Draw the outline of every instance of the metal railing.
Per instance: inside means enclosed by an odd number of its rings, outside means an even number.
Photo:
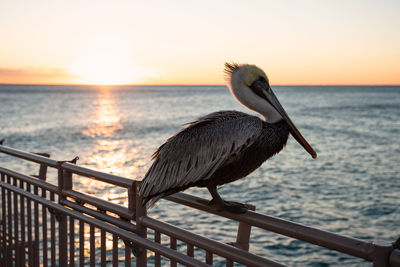
[[[155,266],[169,265],[174,267],[179,263],[186,266],[213,266],[215,257],[224,259],[226,266],[232,266],[237,263],[247,266],[282,266],[284,265],[248,252],[251,227],[257,227],[370,261],[376,266],[400,266],[400,251],[390,244],[369,242],[328,232],[255,212],[253,207],[247,213],[238,215],[223,211],[218,211],[207,205],[207,200],[182,193],[178,193],[167,197],[166,199],[189,207],[237,221],[238,227],[236,242],[231,245],[207,238],[159,220],[147,216],[137,191],[140,182],[115,175],[107,174],[78,166],[73,162],[51,160],[46,154],[35,154],[0,145],[0,152],[25,160],[40,164],[39,175],[26,175],[0,166],[0,199],[1,203],[0,222],[0,266],[84,266],[85,264],[105,266],[111,262],[114,267],[123,262],[127,266],[147,266],[147,261]],[[127,190],[128,206],[121,206],[73,189],[73,180],[80,176],[100,181]],[[57,185],[47,182],[47,168],[57,169]],[[186,250],[176,248],[178,241],[186,245]],[[205,255],[202,259],[194,252],[200,249]],[[169,244],[161,244],[162,237],[169,239]]]

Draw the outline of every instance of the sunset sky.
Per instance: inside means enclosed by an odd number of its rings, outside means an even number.
[[[180,0],[158,1],[107,1],[1,0],[0,5],[0,83],[59,84],[224,84],[223,65],[225,61],[256,64],[265,70],[273,84],[400,84],[400,1],[233,1],[188,1]]]

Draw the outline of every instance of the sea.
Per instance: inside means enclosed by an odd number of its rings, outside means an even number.
[[[400,234],[400,86],[272,86],[273,90],[296,126],[319,155],[315,160],[291,137],[283,150],[245,178],[219,188],[219,192],[225,199],[253,204],[258,212],[320,229],[369,241],[394,242]],[[4,139],[4,145],[26,151],[49,153],[55,160],[70,160],[79,155],[78,165],[134,179],[142,179],[152,163],[151,154],[172,135],[182,129],[183,125],[211,112],[222,110],[236,110],[253,113],[236,102],[226,86],[59,86],[45,85],[0,85],[0,139]],[[371,266],[366,261],[253,227],[250,242],[250,252],[292,266]],[[163,200],[147,212],[153,217],[216,240],[227,243],[236,240],[237,223]],[[74,181],[74,189],[106,199],[111,202],[127,205],[126,191],[98,182],[77,177]],[[6,155],[0,155],[0,165],[29,174],[38,172],[38,165],[14,159]],[[206,189],[192,188],[185,192],[204,198],[211,198]],[[49,171],[48,182],[57,183],[57,174]],[[216,257],[215,266],[225,266]]]

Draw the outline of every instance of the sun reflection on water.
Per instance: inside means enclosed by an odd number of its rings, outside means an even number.
[[[128,139],[128,140],[121,138],[124,128],[121,119],[122,117],[111,90],[104,87],[100,92],[97,99],[93,103],[95,110],[91,124],[81,133],[95,140],[95,144],[87,156],[82,159],[81,165],[107,173],[113,174],[129,178],[135,178],[139,169],[144,167],[145,162],[139,159],[139,152],[142,148],[135,145],[134,140]],[[80,183],[86,193],[95,195],[105,200],[116,204],[127,205],[127,194],[126,190],[101,182],[89,179],[81,179]]]
[[[96,108],[96,115],[94,119],[94,123],[82,132],[85,135],[89,136],[93,138],[99,137],[110,138],[115,136],[116,131],[124,129],[120,122],[121,116],[117,108],[116,109],[115,101],[109,89],[105,89],[101,90],[101,94],[99,94],[98,99],[95,100],[93,104]]]
[[[122,115],[112,92],[106,88],[100,91],[97,99],[93,103],[95,111],[91,120],[92,122],[87,128],[82,131],[82,134],[94,140],[94,144],[87,156],[83,157],[80,165],[101,171],[129,178],[135,178],[135,175],[142,171],[146,164],[140,157],[141,147],[136,145],[133,139],[124,139],[123,134],[124,127],[122,121]],[[128,197],[126,189],[84,177],[77,180],[81,191],[112,203],[128,207]],[[91,256],[90,242],[92,238],[96,249],[102,248],[100,232],[98,228],[94,228],[94,236],[92,237],[90,233],[91,230],[89,225],[84,225],[84,254],[86,258]],[[106,233],[105,238],[106,262],[112,262],[112,251],[114,244],[114,236]],[[119,239],[116,246],[121,249],[126,245]],[[123,261],[126,257],[119,252],[118,261]],[[151,258],[155,254],[150,252],[146,255]],[[79,244],[79,238],[77,238],[75,243]]]

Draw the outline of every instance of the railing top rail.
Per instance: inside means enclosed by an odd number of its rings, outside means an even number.
[[[133,219],[134,217],[134,212],[123,206],[109,202],[105,200],[85,194],[74,190],[69,190],[63,189],[62,192],[63,196],[70,197],[78,201],[79,202],[87,203],[101,210],[108,211],[112,212],[126,219]]]
[[[183,193],[176,193],[165,198],[168,200],[194,208],[218,215],[219,216],[246,223],[246,224],[277,233],[304,241],[331,249],[371,261],[372,261],[371,254],[373,244],[351,237],[341,235],[310,227],[271,216],[261,214],[249,210],[244,214],[235,214],[224,211],[218,211],[206,204],[209,202],[204,199]]]
[[[132,188],[137,181],[135,180],[115,175],[105,173],[87,168],[79,166],[66,162],[60,166],[64,169],[73,173],[100,181],[108,183],[126,188]]]
[[[160,232],[176,238],[183,241],[212,252],[223,257],[226,257],[244,265],[249,266],[285,266],[273,261],[256,255],[244,250],[237,248],[233,246],[216,241],[193,233],[183,229],[179,228],[167,223],[159,221],[155,219],[146,216],[140,217],[140,222],[146,226]]]
[[[83,167],[72,164],[67,162],[61,163],[61,168],[62,168],[73,173],[93,179],[108,183],[126,188],[132,188],[136,182],[136,180],[130,179],[123,177],[115,175],[109,174]],[[23,151],[13,148],[2,145],[0,145],[0,152],[19,158],[34,162],[55,168],[59,168],[60,164],[57,160],[52,159],[36,154]]]
[[[97,211],[99,210],[94,210],[66,199],[62,199],[61,198],[60,203],[73,209],[80,212],[101,220],[112,224],[126,230],[136,233],[138,232],[136,226],[133,224],[128,220],[121,220],[120,218],[114,217],[102,212]]]
[[[39,187],[47,190],[51,192],[57,193],[59,191],[58,190],[57,186],[36,178],[34,177],[28,176],[15,171],[0,167],[0,173],[3,173],[12,177],[14,177],[28,183]]]
[[[57,160],[52,159],[36,154],[23,151],[13,148],[2,145],[0,145],[0,152],[19,158],[45,165],[55,168],[57,168],[58,164]]]

